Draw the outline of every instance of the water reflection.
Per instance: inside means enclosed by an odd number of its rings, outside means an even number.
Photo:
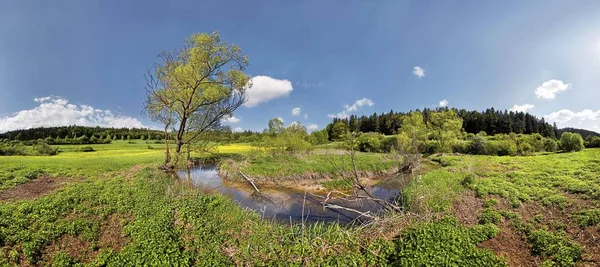
[[[261,188],[261,194],[256,193],[252,187],[236,184],[224,183],[220,177],[216,166],[198,166],[185,170],[181,170],[177,172],[178,177],[191,183],[195,186],[215,190],[237,202],[240,206],[248,208],[260,214],[265,218],[286,222],[300,222],[303,217],[305,222],[331,222],[335,221],[343,223],[359,222],[368,219],[359,214],[351,211],[324,208],[322,203],[323,197],[288,188],[281,188],[275,189]],[[399,177],[393,177],[382,181],[376,185],[368,188],[371,194],[376,198],[393,200],[397,197],[399,190],[407,182],[407,178]],[[373,201],[361,199],[345,200],[328,201],[328,203],[343,206],[364,212],[379,213],[381,206]]]

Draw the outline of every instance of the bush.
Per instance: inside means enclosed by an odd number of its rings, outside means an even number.
[[[583,150],[584,146],[584,142],[583,139],[580,134],[574,133],[566,132],[561,135],[560,142],[560,147],[563,151],[568,152],[579,151]]]
[[[480,155],[485,155],[486,153],[486,149],[485,145],[486,141],[485,141],[484,137],[477,135],[473,137],[469,145],[469,154]]]
[[[45,155],[50,156],[58,154],[58,149],[51,146],[44,142],[38,142],[38,144],[34,146],[34,150],[40,155]]]
[[[595,136],[591,138],[587,144],[586,147],[591,148],[600,148],[600,136]]]
[[[373,133],[362,133],[358,138],[358,149],[363,152],[379,152],[380,150],[381,145],[380,140],[383,136],[381,134]]]
[[[396,151],[398,148],[398,137],[394,135],[395,136],[388,136],[383,138],[380,143],[380,150],[383,152],[389,152]]]
[[[556,152],[558,149],[558,144],[555,140],[547,138],[544,142],[544,151],[551,152]]]
[[[89,146],[84,146],[80,148],[79,147],[78,151],[83,152],[91,152],[95,151],[93,147]]]
[[[517,153],[520,155],[532,155],[536,152],[535,147],[526,142],[524,142],[517,146]]]

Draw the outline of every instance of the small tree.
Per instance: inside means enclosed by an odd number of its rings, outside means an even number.
[[[250,86],[250,77],[243,73],[248,64],[248,58],[242,54],[238,46],[221,41],[219,33],[215,32],[211,34],[195,34],[186,39],[183,48],[170,51],[164,51],[158,55],[160,62],[147,72],[147,98],[145,108],[151,107],[150,114],[162,113],[170,115],[169,122],[175,133],[175,159],[170,167],[177,165],[182,147],[198,138],[202,133],[219,127],[222,119],[231,114],[246,101],[245,92]],[[154,116],[150,116],[152,120],[164,122]]]
[[[560,142],[560,147],[563,151],[567,152],[580,151],[584,149],[584,141],[580,134],[568,132],[566,132],[561,135]]]
[[[432,134],[433,138],[437,141],[438,145],[439,152],[451,152],[453,143],[457,140],[458,136],[460,136],[460,132],[462,128],[463,120],[459,118],[455,110],[447,110],[445,111],[440,111],[431,113],[429,120],[430,124],[428,125]]]

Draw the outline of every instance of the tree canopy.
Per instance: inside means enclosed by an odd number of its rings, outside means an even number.
[[[237,45],[230,44],[222,40],[217,32],[194,34],[186,39],[183,47],[174,50],[161,52],[158,56],[159,60],[147,74],[147,97],[145,110],[151,119],[172,128],[175,133],[175,160],[172,165],[177,164],[183,145],[188,144],[196,139],[204,132],[218,128],[222,119],[228,116],[246,101],[245,93],[249,86],[250,77],[243,72],[248,64],[248,60]]]

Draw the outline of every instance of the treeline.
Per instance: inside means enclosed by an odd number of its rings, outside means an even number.
[[[483,112],[452,109],[458,116],[463,121],[462,128],[466,133],[471,133],[476,134],[484,131],[487,135],[506,134],[512,133],[519,134],[532,134],[537,133],[545,137],[556,138],[560,136],[558,129],[555,124],[551,124],[528,113],[507,111],[501,111],[490,108]],[[412,112],[404,113],[391,110],[389,113],[373,114],[369,116],[359,116],[353,115],[346,119],[333,118],[333,122],[326,127],[330,138],[339,135],[332,132],[336,123],[341,122],[345,124],[346,130],[353,132],[366,132],[380,133],[386,135],[392,135],[397,134],[405,117]],[[416,110],[422,114],[426,126],[431,123],[431,114],[437,112],[451,110],[447,108],[431,109],[426,108],[421,111]]]
[[[146,129],[130,128],[110,128],[96,127],[74,126],[48,127],[43,127],[21,130],[12,131],[0,134],[0,139],[16,140],[21,141],[28,141],[51,138],[54,139],[76,139],[85,136],[89,138],[118,140],[116,139],[140,139],[163,140],[163,134],[161,131]]]

